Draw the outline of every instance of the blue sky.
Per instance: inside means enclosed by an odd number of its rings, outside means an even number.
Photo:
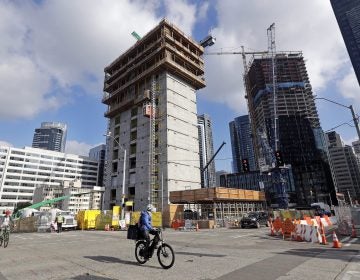
[[[106,106],[101,103],[103,83],[103,68],[132,45],[136,40],[130,35],[135,29],[141,36],[153,28],[162,18],[166,17],[195,39],[200,40],[210,32],[217,39],[216,44],[206,51],[212,52],[227,51],[240,51],[243,44],[246,50],[267,50],[266,28],[275,21],[277,50],[303,51],[311,83],[317,96],[331,99],[346,105],[353,104],[356,114],[360,112],[359,86],[356,79],[329,1],[325,0],[236,0],[187,1],[183,0],[130,0],[16,1],[0,0],[0,144],[18,147],[31,146],[34,130],[44,121],[54,121],[68,123],[67,153],[86,154],[90,148],[103,142],[106,129],[106,120],[103,116]],[[228,123],[236,117],[247,113],[242,80],[243,68],[241,55],[205,56],[205,63],[207,88],[198,91],[198,114],[208,113],[213,121],[214,149],[218,148],[223,141],[228,142],[216,158],[216,169],[231,170],[231,148],[229,136]],[[327,130],[345,122],[351,122],[350,110],[321,100],[316,101],[323,130]],[[344,125],[336,130],[347,144],[357,139],[355,127]]]

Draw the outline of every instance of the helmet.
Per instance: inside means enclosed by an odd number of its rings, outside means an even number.
[[[151,204],[148,204],[146,210],[150,212],[151,210],[152,212],[153,206]]]

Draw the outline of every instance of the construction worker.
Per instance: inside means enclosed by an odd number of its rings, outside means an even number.
[[[64,218],[60,212],[59,212],[56,217],[55,220],[55,221],[57,224],[57,233],[61,233],[62,229],[62,224],[64,220]]]

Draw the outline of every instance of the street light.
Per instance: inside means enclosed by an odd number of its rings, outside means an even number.
[[[122,188],[121,205],[121,220],[124,220],[124,207],[125,201],[124,203],[125,195],[125,179],[126,161],[126,149],[121,145],[120,144],[111,134],[111,132],[109,132],[103,136],[108,137],[113,139],[117,144],[124,152],[123,170],[123,177]]]
[[[360,132],[358,124],[358,119],[357,119],[352,105],[348,106],[342,104],[331,100],[326,98],[320,97],[315,97],[315,99],[320,99],[325,100],[327,101],[335,104],[346,108],[351,110],[349,111],[351,111],[354,123],[357,133],[359,139],[360,141]]]

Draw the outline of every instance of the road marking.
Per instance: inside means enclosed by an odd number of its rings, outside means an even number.
[[[233,239],[238,238],[249,236],[253,236],[255,234],[247,234],[245,235],[239,235],[231,236],[231,238],[235,238]]]
[[[355,238],[353,239],[348,243],[343,246],[350,246],[350,245],[358,240],[358,238]]]

